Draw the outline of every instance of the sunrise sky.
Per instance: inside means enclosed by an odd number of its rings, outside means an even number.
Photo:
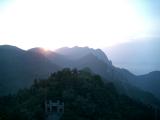
[[[43,47],[49,49],[54,49],[65,46],[87,46],[95,48],[103,48],[108,46],[117,44],[141,38],[155,37],[159,37],[160,29],[160,4],[159,0],[0,0],[0,44],[8,44],[17,46],[24,49],[27,49],[38,46],[39,47]]]

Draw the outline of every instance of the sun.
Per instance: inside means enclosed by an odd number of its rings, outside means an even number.
[[[65,46],[70,46],[68,47],[77,46],[87,46],[96,48],[100,48],[121,43],[127,41],[132,38],[146,34],[148,29],[149,29],[149,25],[143,17],[137,12],[135,7],[127,0],[103,0],[99,1],[89,0],[83,0],[79,1],[71,0],[54,1],[50,0],[46,2],[45,0],[33,0],[35,1],[15,0],[12,5],[6,7],[3,12],[0,12],[0,44],[10,44],[18,46],[27,49],[38,46],[42,46],[46,49],[54,49]]]
[[[46,52],[50,51],[49,50],[49,48],[47,48],[43,47],[43,51]]]

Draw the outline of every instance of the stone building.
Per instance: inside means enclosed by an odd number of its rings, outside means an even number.
[[[64,109],[64,102],[63,102],[60,100],[46,100],[45,103],[45,110],[46,120],[59,120],[62,115],[63,115]]]

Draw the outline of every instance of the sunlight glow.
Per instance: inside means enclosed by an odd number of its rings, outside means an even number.
[[[88,46],[96,48],[106,47],[107,46],[116,44],[130,40],[130,38],[147,34],[149,28],[149,24],[142,18],[136,12],[130,3],[126,0],[82,0],[78,1],[72,0],[60,0],[56,1],[50,0],[17,0],[9,5],[0,12],[0,44],[11,44],[19,46],[25,49],[33,47],[38,46],[44,47],[50,49],[54,49],[60,47],[67,46],[71,47],[76,45],[81,46]]]

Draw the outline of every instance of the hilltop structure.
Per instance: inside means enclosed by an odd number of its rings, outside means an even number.
[[[46,118],[45,116],[46,119],[44,120],[59,120],[63,114],[64,112],[64,102],[63,102],[59,100],[46,100],[45,103],[45,112]]]

